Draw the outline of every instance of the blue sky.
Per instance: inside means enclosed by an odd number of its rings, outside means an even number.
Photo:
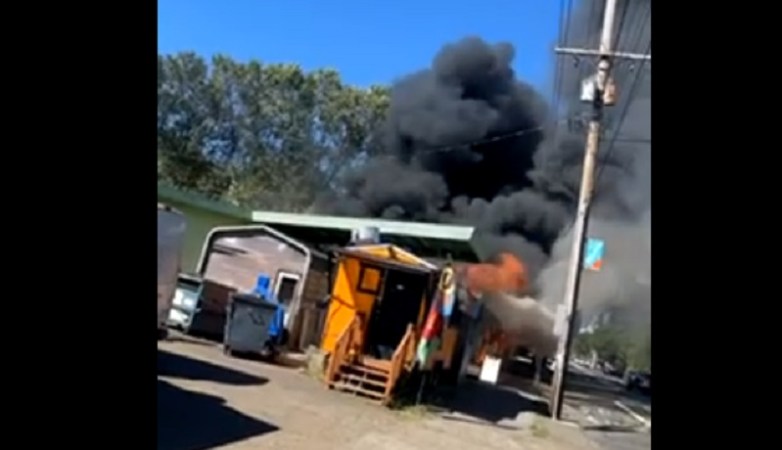
[[[161,54],[191,50],[206,56],[222,53],[241,60],[258,59],[265,62],[294,62],[305,68],[332,67],[340,71],[344,80],[350,83],[365,86],[375,83],[386,84],[401,76],[429,65],[433,56],[442,45],[468,35],[478,35],[491,42],[508,41],[516,46],[515,70],[518,76],[542,89],[547,89],[553,63],[552,47],[557,33],[560,2],[553,0],[418,0],[363,0],[158,0],[158,48]]]

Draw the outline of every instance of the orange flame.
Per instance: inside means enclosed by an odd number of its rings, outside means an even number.
[[[514,294],[521,294],[528,286],[528,272],[524,263],[510,253],[500,253],[496,264],[488,263],[467,265],[462,268],[463,279],[466,287],[473,296],[479,297],[485,294],[507,293]]]

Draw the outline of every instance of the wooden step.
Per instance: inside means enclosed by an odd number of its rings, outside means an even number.
[[[391,360],[386,360],[364,357],[362,359],[360,364],[380,372],[390,373],[391,369]]]
[[[380,391],[375,391],[363,388],[354,384],[343,382],[333,382],[330,383],[333,388],[363,396],[369,397],[375,400],[384,400],[384,392]]]
[[[365,397],[377,402],[382,405],[386,404],[390,401],[390,397],[386,397],[386,389],[390,380],[392,362],[390,360],[386,360],[364,357],[359,361],[341,364],[334,376],[334,378],[327,383],[328,388],[336,389],[359,396]]]
[[[385,389],[388,380],[384,381],[367,378],[352,374],[346,374],[342,373],[338,375],[341,382],[342,380],[355,382],[361,384],[365,384],[378,387]]]
[[[339,373],[355,374],[361,376],[369,376],[377,378],[386,379],[390,376],[390,372],[386,371],[378,370],[374,368],[358,364],[352,364],[350,365],[345,365],[341,367]]]

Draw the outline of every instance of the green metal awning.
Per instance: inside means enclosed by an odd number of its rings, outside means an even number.
[[[325,250],[331,247],[339,247],[348,244],[353,230],[364,227],[375,227],[379,229],[382,241],[405,249],[423,258],[443,259],[449,254],[456,260],[467,262],[476,262],[478,258],[471,244],[474,228],[466,226],[394,221],[379,219],[296,214],[262,211],[253,211],[252,216],[253,222],[267,225],[308,245]]]

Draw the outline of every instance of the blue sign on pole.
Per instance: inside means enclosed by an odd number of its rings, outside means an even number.
[[[598,271],[601,269],[605,251],[605,243],[603,240],[590,238],[587,241],[584,253],[584,268],[593,271]]]

